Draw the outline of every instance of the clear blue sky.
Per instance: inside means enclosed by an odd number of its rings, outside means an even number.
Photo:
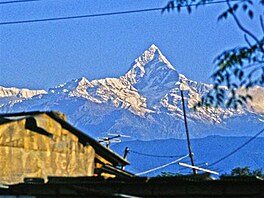
[[[217,22],[218,15],[225,9],[225,5],[211,5],[199,8],[189,15],[184,11],[180,13],[166,13],[162,15],[160,11],[113,16],[35,23],[0,26],[0,85],[8,87],[25,87],[33,89],[47,89],[68,81],[85,76],[90,80],[107,77],[117,77],[126,73],[133,61],[152,44],[156,44],[172,64],[179,72],[196,81],[210,82],[209,78],[213,68],[212,60],[221,51],[244,43],[243,36],[239,31],[232,20]],[[153,1],[149,0],[110,0],[106,1],[100,0],[93,1],[81,0],[43,0],[43,1],[19,4],[12,4],[0,5],[0,22],[43,18],[67,16],[91,14],[149,8],[166,6],[168,0]]]

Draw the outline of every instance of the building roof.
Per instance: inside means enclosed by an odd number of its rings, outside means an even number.
[[[216,197],[221,198],[230,197],[234,198],[241,197],[255,197],[257,198],[264,197],[264,181],[255,178],[245,178],[237,177],[230,180],[212,180],[205,176],[196,175],[194,176],[158,177],[154,178],[140,177],[105,179],[102,177],[49,177],[47,183],[38,178],[26,178],[25,183],[14,185],[0,187],[0,195],[27,195],[39,197],[110,197],[158,197],[156,198],[165,197],[180,197],[184,198],[201,197]]]
[[[10,122],[27,118],[33,117],[37,115],[44,114],[48,115],[50,117],[57,122],[65,129],[66,129],[78,137],[80,143],[84,144],[82,145],[87,145],[87,144],[91,145],[94,149],[96,153],[111,163],[115,166],[124,166],[129,164],[129,162],[111,150],[105,147],[98,142],[94,139],[73,126],[62,118],[61,113],[52,111],[44,112],[39,111],[36,111],[32,112],[24,112],[16,113],[0,114],[0,125],[4,123]]]

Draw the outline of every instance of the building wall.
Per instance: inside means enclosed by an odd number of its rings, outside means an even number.
[[[34,117],[39,128],[44,129],[53,135],[52,137],[38,133],[25,128],[26,119],[14,121],[0,125],[0,183],[5,184],[13,184],[23,182],[25,177],[39,177],[43,178],[47,181],[47,176],[92,176],[94,173],[94,169],[95,151],[90,145],[84,146],[78,142],[78,138],[65,129],[58,123],[45,114],[42,114]]]

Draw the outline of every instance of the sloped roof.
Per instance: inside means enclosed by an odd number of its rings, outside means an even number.
[[[25,119],[29,117],[33,117],[37,115],[44,114],[48,115],[50,117],[57,122],[65,129],[66,129],[78,137],[80,143],[84,144],[82,145],[87,145],[87,144],[91,145],[94,149],[96,153],[105,159],[110,162],[115,166],[124,166],[129,164],[129,162],[125,159],[124,159],[120,156],[102,145],[94,139],[73,126],[58,115],[61,115],[61,113],[52,111],[44,112],[39,111],[35,111],[33,112],[24,112],[16,113],[0,114],[0,125],[4,123],[10,122],[18,120]]]

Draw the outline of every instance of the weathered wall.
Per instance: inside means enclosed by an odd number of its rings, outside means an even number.
[[[78,138],[77,137],[61,127],[61,125],[45,114],[43,114],[35,117],[38,126],[53,134],[53,137],[49,137],[32,131],[25,128],[26,119],[11,122],[0,125],[0,183],[7,184],[22,183],[25,177],[39,177],[47,179],[47,176],[93,176],[95,152],[91,146],[84,146],[78,142]]]

